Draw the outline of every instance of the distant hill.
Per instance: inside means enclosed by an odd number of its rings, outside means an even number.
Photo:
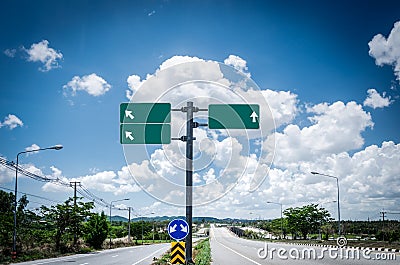
[[[111,216],[111,221],[114,222],[128,222],[128,218],[127,218],[120,216]],[[131,220],[132,222],[132,219]]]
[[[246,223],[251,221],[252,220],[244,219],[237,219],[227,218],[221,219],[213,217],[193,217],[193,222],[196,223]],[[153,221],[153,220],[157,222],[169,221],[180,218],[181,219],[185,219],[185,216],[157,216],[151,217],[147,216],[142,218],[144,221]],[[114,222],[128,222],[128,219],[124,217],[120,216],[112,216],[111,219]],[[136,218],[131,218],[131,222],[135,222],[143,220],[141,217],[134,217]]]

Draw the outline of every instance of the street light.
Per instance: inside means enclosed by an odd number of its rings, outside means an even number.
[[[109,243],[109,247],[111,250],[111,245],[112,241],[111,236],[111,228],[112,224],[111,219],[111,214],[113,203],[121,201],[126,201],[131,199],[128,198],[124,198],[126,199],[122,199],[111,201],[110,204],[110,212],[109,219],[110,223],[109,238],[110,236]]]
[[[339,237],[341,236],[341,232],[340,225],[341,221],[340,216],[340,204],[339,200],[340,198],[339,181],[338,177],[333,176],[325,174],[312,171],[311,174],[315,175],[319,175],[328,177],[336,179],[337,189],[337,198],[338,216],[338,233]]]
[[[63,148],[63,146],[61,145],[56,145],[51,147],[45,148],[40,148],[32,150],[23,151],[18,153],[16,157],[16,163],[15,180],[15,184],[14,203],[14,222],[13,241],[13,245],[12,258],[15,259],[16,257],[16,232],[17,220],[16,216],[17,208],[17,185],[18,171],[19,159],[19,155],[26,153],[52,149],[53,150],[59,150]]]
[[[280,219],[281,227],[282,239],[283,237],[283,224],[282,209],[283,205],[281,203],[268,201],[265,203],[270,204],[275,204],[280,205],[280,209],[281,215]]]

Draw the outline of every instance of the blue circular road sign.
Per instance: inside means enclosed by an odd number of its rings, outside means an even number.
[[[170,236],[172,238],[178,241],[180,241],[184,239],[189,234],[190,230],[188,223],[183,219],[175,219],[171,221],[168,226],[168,233]]]

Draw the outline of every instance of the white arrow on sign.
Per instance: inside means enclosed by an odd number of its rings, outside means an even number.
[[[169,233],[174,233],[176,230],[177,224],[173,225],[175,226],[170,227]]]
[[[253,111],[251,115],[249,116],[252,118],[252,122],[255,123],[256,122],[256,118],[258,118],[258,114],[257,116],[256,112]]]
[[[134,139],[133,135],[132,137],[132,132],[128,131],[125,131],[125,135],[127,139],[128,137],[132,142]]]
[[[183,225],[184,224],[180,224],[181,230],[182,232],[186,233],[188,232],[187,228],[188,230],[188,227]]]
[[[128,110],[125,110],[125,115],[127,118],[134,119],[135,118],[133,114],[132,116],[132,111]]]

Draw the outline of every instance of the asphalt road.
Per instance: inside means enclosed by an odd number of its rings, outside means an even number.
[[[114,249],[95,252],[88,254],[81,254],[57,258],[18,263],[16,264],[31,265],[72,265],[113,265],[111,264],[119,265],[148,265],[152,263],[154,257],[158,258],[170,248],[170,243],[166,243],[160,244],[138,246],[123,248]]]
[[[399,264],[400,260],[400,253],[395,253],[364,251],[352,252],[347,248],[339,249],[330,249],[319,247],[315,247],[274,243],[248,240],[237,237],[226,228],[217,228],[212,226],[210,230],[210,239],[212,262],[213,265],[241,265],[288,264],[333,264],[331,265],[341,264],[358,265],[373,264],[377,265],[382,264]]]

